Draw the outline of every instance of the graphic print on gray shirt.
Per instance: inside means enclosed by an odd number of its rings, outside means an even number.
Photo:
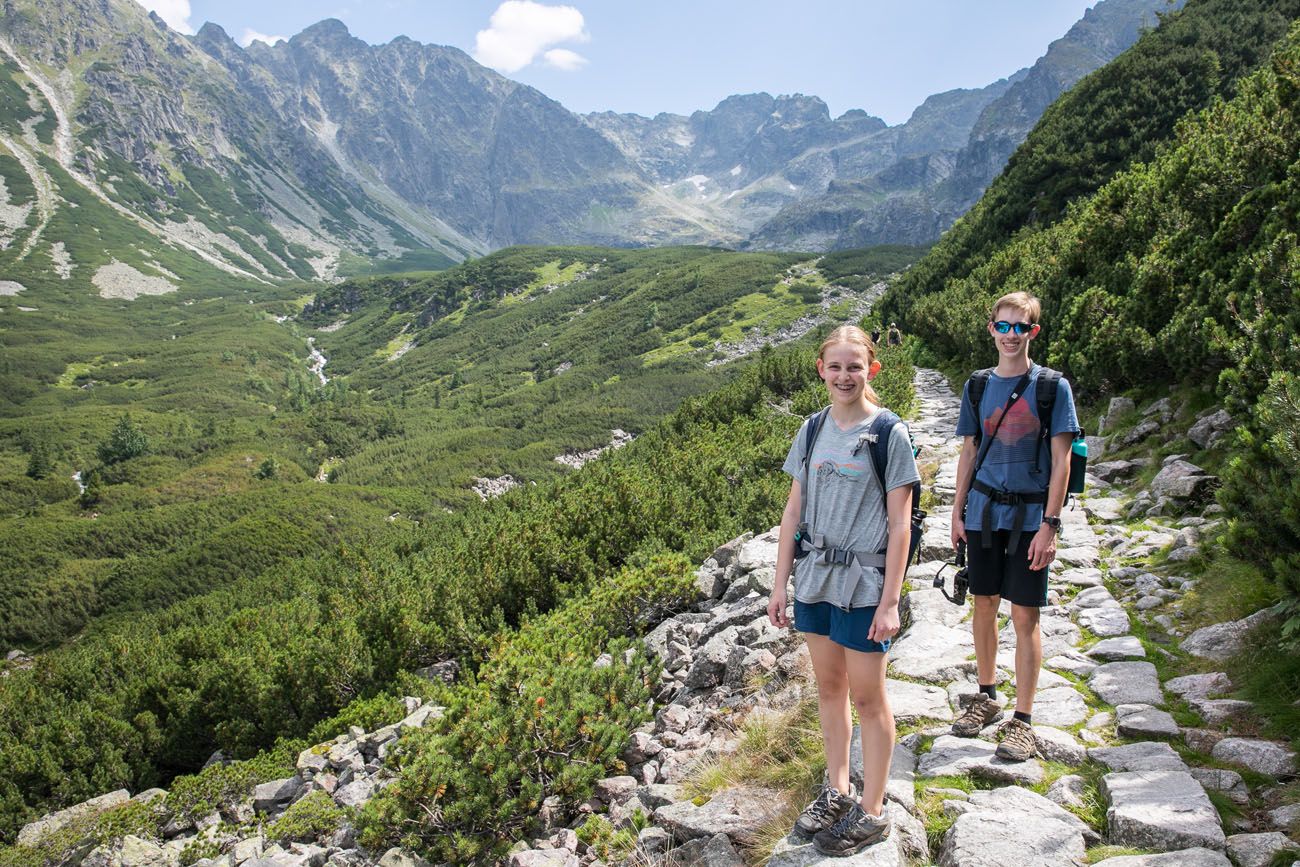
[[[809,473],[806,522],[813,533],[824,534],[829,545],[873,554],[886,546],[888,527],[885,500],[871,463],[870,446],[865,442],[853,454],[879,410],[843,431],[828,415],[814,445]],[[795,600],[809,604],[825,601],[839,605],[845,596],[848,566],[822,563],[815,552],[796,562],[793,579]],[[896,424],[890,437],[885,485],[887,491],[920,480],[905,424]],[[878,605],[885,580],[881,571],[867,566],[850,600],[851,608]],[[806,419],[794,440],[782,469],[802,485],[803,475],[802,459],[808,423]]]

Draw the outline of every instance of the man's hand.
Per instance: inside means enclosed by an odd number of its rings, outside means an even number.
[[[959,515],[954,515],[951,522],[951,543],[954,550],[958,548],[959,542],[963,542],[967,541],[967,534],[964,520]]]
[[[872,621],[868,636],[869,640],[882,643],[890,639],[900,630],[900,618],[897,599],[893,602],[888,604],[884,603],[879,604]]]
[[[1042,524],[1031,541],[1028,550],[1028,555],[1031,570],[1038,570],[1046,568],[1052,563],[1056,556],[1057,546],[1057,538],[1055,530],[1046,524]]]
[[[790,619],[787,613],[787,597],[785,587],[775,588],[768,600],[767,612],[769,621],[774,627],[783,628],[790,626]]]

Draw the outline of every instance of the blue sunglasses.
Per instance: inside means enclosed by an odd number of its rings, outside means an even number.
[[[1025,322],[1017,322],[1013,323],[1005,320],[1000,320],[992,323],[995,330],[999,333],[1004,334],[1013,331],[1018,335],[1023,335],[1032,331],[1035,326],[1033,323]]]

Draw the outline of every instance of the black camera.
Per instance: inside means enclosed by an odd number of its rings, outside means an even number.
[[[936,574],[933,580],[933,586],[941,591],[950,602],[957,605],[963,605],[966,600],[969,584],[968,570],[966,564],[966,541],[960,541],[957,548],[956,561],[956,570],[953,577],[953,591],[950,595],[945,586],[944,571],[951,564],[944,564]]]

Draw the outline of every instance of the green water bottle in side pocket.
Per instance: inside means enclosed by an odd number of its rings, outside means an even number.
[[[1084,432],[1081,428],[1076,434],[1071,446],[1070,469],[1067,490],[1068,494],[1080,494],[1084,492],[1088,449]]]

